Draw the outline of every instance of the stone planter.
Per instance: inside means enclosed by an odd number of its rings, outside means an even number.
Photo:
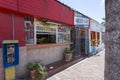
[[[72,58],[72,53],[65,53],[64,55],[65,61],[70,61]]]

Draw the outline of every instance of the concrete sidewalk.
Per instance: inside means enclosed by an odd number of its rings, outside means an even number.
[[[65,70],[58,73],[47,79],[48,80],[104,80],[104,66],[105,60],[104,62],[105,56],[105,50],[102,51],[98,53],[98,54],[91,57],[84,59],[86,60],[81,61],[78,63],[66,69]]]

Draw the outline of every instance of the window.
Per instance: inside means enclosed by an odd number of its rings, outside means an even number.
[[[91,46],[96,46],[96,32],[95,31],[91,31],[90,35],[91,33]]]
[[[69,42],[70,40],[70,28],[66,27],[62,25],[58,25],[58,42]]]
[[[24,26],[25,24],[25,31],[26,35],[25,36],[26,44],[44,44],[62,42],[69,42],[70,40],[70,28],[62,25],[58,25],[57,23],[51,23],[53,22],[49,23],[45,22],[39,19],[35,19],[30,17],[25,17]]]
[[[42,34],[37,34],[37,44],[43,44],[52,43],[56,43],[56,35],[54,34],[48,34],[50,33],[46,34],[44,34],[40,33]]]
[[[33,26],[34,19],[29,17],[25,17],[24,27],[25,29],[25,34],[26,32],[25,37],[26,44],[34,44],[34,24]]]
[[[56,43],[56,28],[57,26],[53,24],[48,23],[44,23],[39,20],[38,20],[35,22],[36,26],[36,44],[43,44],[52,43]]]

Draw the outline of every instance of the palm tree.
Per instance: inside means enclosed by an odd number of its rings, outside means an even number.
[[[120,80],[120,0],[105,0],[105,4],[106,16],[106,38],[105,45],[106,43],[106,48],[105,53],[106,51],[105,58],[105,80]]]

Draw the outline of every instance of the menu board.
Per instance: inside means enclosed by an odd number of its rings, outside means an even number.
[[[36,29],[37,31],[48,32],[56,32],[56,27],[58,27],[54,24],[41,24],[41,23],[36,21]]]

